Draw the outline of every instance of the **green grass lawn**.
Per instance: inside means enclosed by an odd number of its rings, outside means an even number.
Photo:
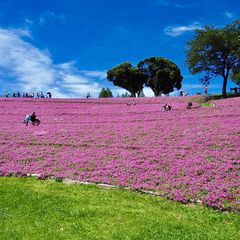
[[[42,181],[31,178],[0,177],[0,239],[6,240],[21,239],[41,240],[46,239],[120,239],[158,239],[198,239],[222,239],[226,240],[233,239],[240,239],[240,215],[232,213],[215,211],[201,206],[191,205],[187,205],[140,193],[125,190],[107,189],[94,186],[89,186],[76,184],[72,185],[67,185],[63,183],[48,180]]]

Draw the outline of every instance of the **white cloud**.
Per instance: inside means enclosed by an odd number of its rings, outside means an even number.
[[[86,95],[86,93],[90,92],[92,96],[98,96],[101,89],[98,80],[104,81],[107,72],[94,70],[95,71],[80,70],[75,67],[73,62],[68,62],[60,64],[54,64],[52,58],[47,50],[42,50],[34,46],[22,38],[31,37],[31,33],[24,29],[6,29],[0,28],[0,80],[2,87],[4,86],[6,91],[9,88],[21,91],[44,91],[42,92],[53,91],[53,96],[64,97],[82,97]]]
[[[164,28],[164,33],[171,36],[175,37],[183,34],[187,32],[195,30],[201,28],[201,25],[197,22],[196,22],[192,24],[187,26],[168,26]]]
[[[111,88],[111,90],[114,96],[121,96],[121,95],[126,93],[126,92],[130,94],[130,92],[125,89],[119,87],[113,86],[115,87]],[[145,96],[148,97],[153,97],[154,95],[153,90],[152,92],[151,88],[147,87],[144,87],[143,91]]]
[[[51,87],[53,88],[49,88],[48,91],[51,91],[49,92],[53,93],[53,97],[56,98],[65,98],[74,97],[74,94],[73,96],[70,94],[66,94],[60,91],[58,87]]]
[[[26,18],[24,22],[26,26],[34,24],[34,23],[35,22],[30,19]]]
[[[45,53],[34,47],[21,39],[21,36],[28,36],[30,32],[26,32],[23,30],[10,30],[0,29],[0,67],[4,67],[4,68],[9,70],[7,74],[17,79],[19,83],[27,88],[26,90],[38,85],[41,89],[45,85],[53,84],[54,78],[54,72],[51,68],[52,62],[49,56]]]
[[[182,89],[186,90],[201,89],[203,88],[203,85],[199,84],[182,84]]]
[[[184,84],[183,82],[182,87],[182,89],[187,90],[200,90],[204,88],[205,87],[201,84]],[[219,89],[221,88],[221,84],[210,84],[208,87],[212,89]]]
[[[233,14],[227,11],[226,10],[225,15],[226,17],[232,19],[233,18]]]
[[[144,87],[143,91],[145,96],[147,97],[151,97],[154,96],[154,93],[151,88],[147,87]]]
[[[63,84],[62,87],[69,89],[67,90],[71,92],[70,95],[72,97],[84,97],[89,93],[94,97],[98,97],[99,93],[101,89],[98,83],[94,82],[90,84],[89,83],[83,84],[84,83],[78,84]]]
[[[107,71],[92,71],[82,70],[81,73],[88,77],[91,77],[101,79],[106,79],[107,75]]]
[[[129,93],[127,90],[116,86],[115,86],[111,88],[111,93],[112,91],[113,96],[117,97],[123,95],[121,94],[125,94],[127,91]]]
[[[84,84],[88,83],[89,79],[88,79],[83,76],[73,75],[70,73],[65,73],[63,76],[63,82],[69,84]]]

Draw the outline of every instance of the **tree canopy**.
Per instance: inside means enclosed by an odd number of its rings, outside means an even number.
[[[104,89],[106,88],[102,88],[99,94],[99,98],[106,98],[113,97],[113,95],[110,89],[108,88]]]
[[[166,59],[161,57],[152,57],[142,61],[141,60],[137,66],[141,72],[145,75],[146,79],[146,86],[150,87],[153,91],[156,97],[157,96],[161,95],[161,93],[166,94],[173,92],[175,88],[179,90],[180,89],[182,85],[181,84],[183,78],[181,74],[180,70],[177,65],[169,60]]]
[[[207,26],[202,29],[196,30],[195,35],[193,39],[187,43],[186,58],[186,62],[188,66],[189,70],[193,74],[202,73],[205,75],[199,80],[203,83],[208,83],[214,77],[220,76],[223,78],[222,93],[223,96],[226,97],[226,91],[228,79],[233,69],[237,67],[240,62],[240,21],[236,21],[228,25],[223,28],[216,28],[212,26]]]
[[[231,79],[232,79],[234,83],[240,86],[240,63],[233,68],[232,69]]]
[[[115,86],[118,86],[123,88],[130,92],[132,97],[136,96],[137,93],[138,97],[143,88],[145,80],[145,76],[138,70],[138,68],[132,66],[132,64],[128,62],[125,62],[111,69],[107,72],[107,78],[110,82],[111,80]]]

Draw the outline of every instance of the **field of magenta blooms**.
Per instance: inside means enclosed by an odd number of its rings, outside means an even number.
[[[193,109],[185,110],[189,97],[164,97],[160,98],[146,98],[136,99],[136,106],[126,106],[126,103],[131,103],[131,99],[24,99],[0,98],[0,175],[16,175],[23,176],[30,173],[40,174],[42,178],[48,177],[65,178],[84,181],[110,184],[137,189],[153,190],[167,198],[187,203],[194,201],[202,203],[218,209],[240,210],[240,110],[240,98],[234,98],[215,101],[217,107],[207,108],[201,108],[194,102]],[[26,126],[22,123],[26,115],[34,110],[41,120],[40,126]],[[172,105],[174,110],[166,112],[160,111],[161,106],[166,103]]]

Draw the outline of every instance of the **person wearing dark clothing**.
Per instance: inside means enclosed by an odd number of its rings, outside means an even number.
[[[52,96],[51,92],[47,92],[48,97],[51,98]]]
[[[36,117],[37,119],[35,112],[34,112],[30,115],[30,119],[34,124],[36,121]]]
[[[192,102],[189,102],[187,106],[187,109],[189,109],[193,106]]]

